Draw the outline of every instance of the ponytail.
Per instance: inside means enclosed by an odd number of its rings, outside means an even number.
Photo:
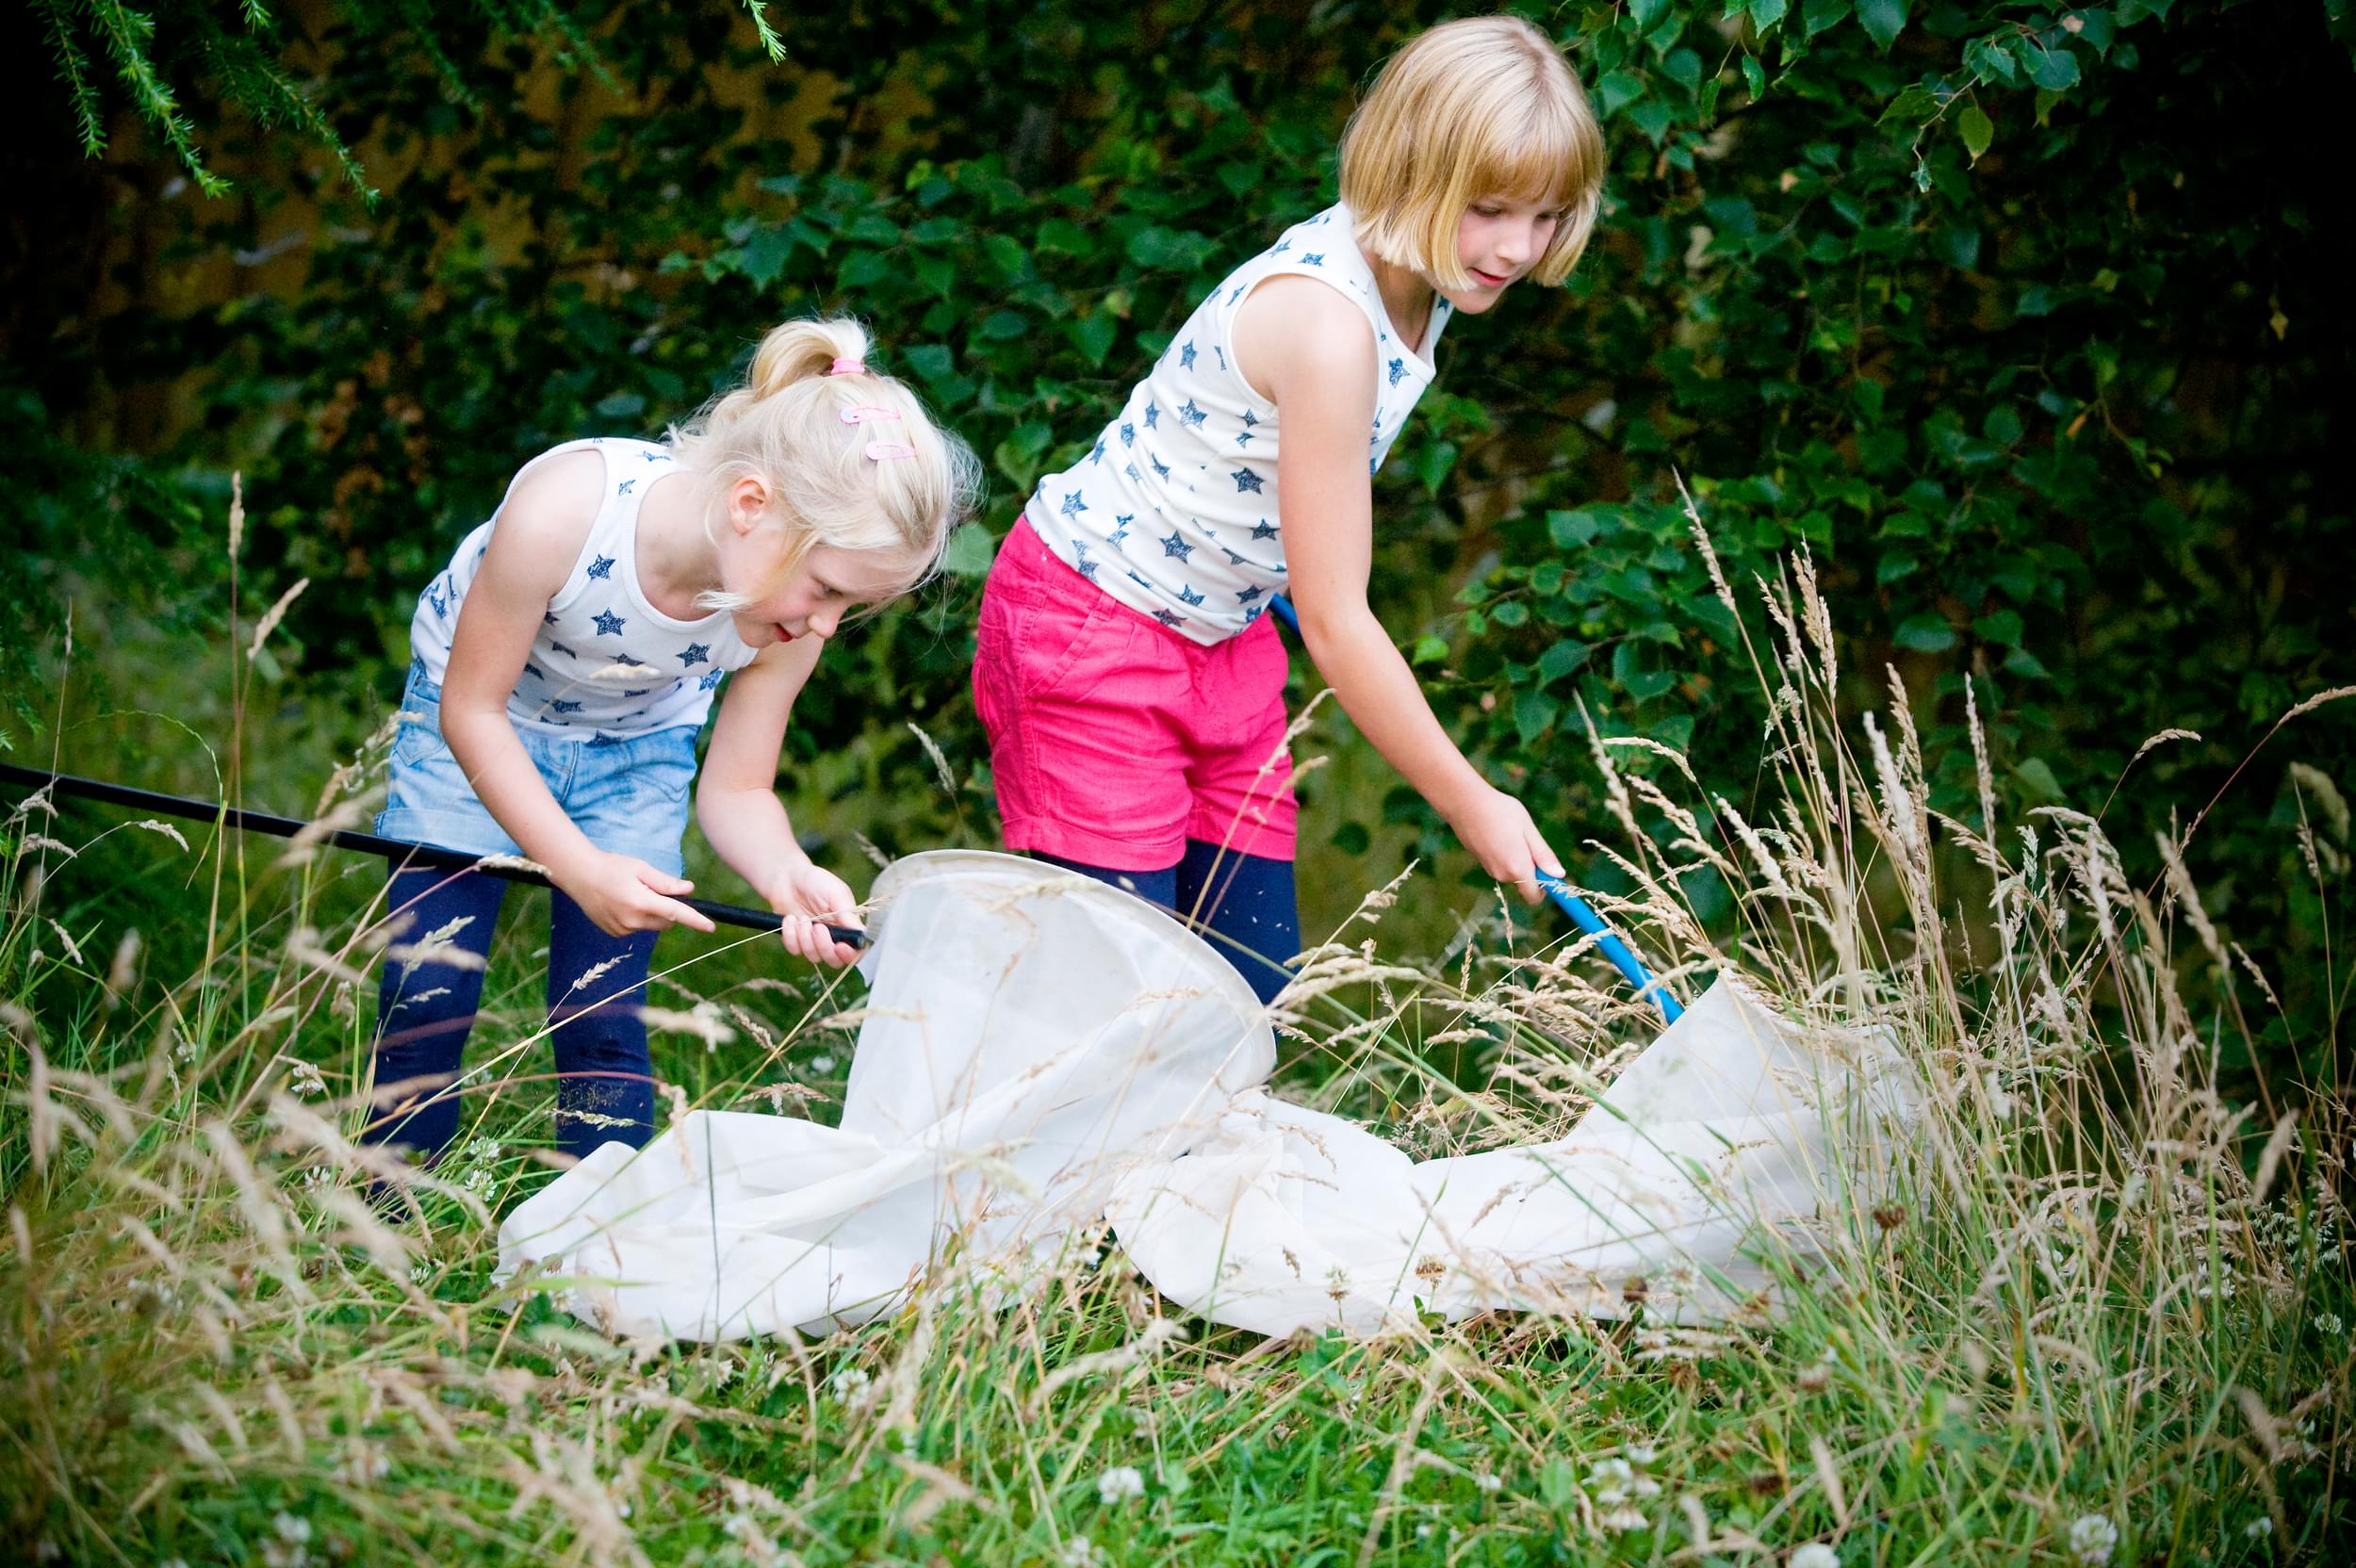
[[[846,550],[891,552],[907,564],[901,592],[912,590],[934,572],[950,533],[972,512],[981,486],[981,466],[962,441],[936,425],[913,393],[898,379],[864,368],[872,342],[862,324],[846,318],[792,319],[770,330],[755,351],[744,384],[716,399],[695,418],[669,431],[670,444],[701,486],[706,527],[715,528],[729,490],[744,477],[759,477],[774,496],[781,519],[796,535],[787,553],[787,570],[817,544]],[[707,595],[710,609],[742,609],[728,595]],[[890,458],[873,456],[879,433],[890,440]]]

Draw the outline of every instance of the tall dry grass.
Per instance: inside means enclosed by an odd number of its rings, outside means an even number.
[[[0,1541],[35,1560],[155,1562],[1538,1562],[2331,1561],[2347,1547],[2351,1293],[2344,1246],[2348,1105],[2325,1086],[2274,1084],[2263,1107],[2218,1097],[2217,1054],[2271,1004],[2263,969],[2204,913],[2181,841],[2162,845],[2165,878],[2137,888],[2095,818],[2057,808],[2002,823],[1975,714],[1976,820],[1933,811],[1908,693],[1850,722],[1832,628],[1805,557],[1754,595],[1764,614],[1752,662],[1771,698],[1766,803],[1750,813],[1704,793],[1677,757],[1636,739],[1595,740],[1616,859],[1636,891],[1607,908],[1685,991],[1735,972],[1798,1020],[1889,1036],[1915,1068],[1923,1100],[1899,1193],[1827,1201],[1820,1239],[1836,1266],[1794,1286],[1777,1316],[1713,1328],[1497,1316],[1367,1342],[1207,1332],[1154,1298],[1099,1233],[1011,1304],[955,1256],[890,1320],[830,1340],[706,1348],[608,1343],[522,1283],[492,1284],[495,1215],[545,1174],[548,1104],[531,988],[494,988],[470,1057],[469,1122],[454,1158],[430,1176],[389,1166],[352,1140],[364,1102],[377,925],[317,858],[199,863],[161,828],[75,829],[41,798],[9,819],[0,1013],[8,1036],[0,1278]],[[1413,877],[1375,893],[1307,962],[1286,1084],[1433,1153],[1558,1135],[1650,1032],[1647,1013],[1577,944],[1545,941],[1498,904],[1445,961],[1382,953],[1384,907],[1432,892]],[[848,1061],[839,997],[741,978],[700,951],[663,980],[676,1112],[697,1102],[819,1115]],[[208,956],[183,975],[156,975],[102,912],[72,930],[51,916],[52,888],[108,836],[139,835],[171,865]],[[1691,917],[1677,878],[1706,865],[1739,890],[1740,926],[1722,939]],[[323,819],[366,800],[374,753],[337,776]],[[1941,887],[1942,842],[1977,867],[1976,895]],[[373,1183],[406,1187],[416,1212],[399,1223],[368,1199]],[[510,921],[498,964],[528,969],[530,922]],[[1428,1065],[1444,1050],[1481,1070],[1471,1089]]]

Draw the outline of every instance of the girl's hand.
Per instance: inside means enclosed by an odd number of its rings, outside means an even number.
[[[1448,815],[1461,841],[1475,855],[1490,876],[1514,885],[1526,901],[1535,906],[1544,896],[1535,877],[1538,872],[1560,877],[1562,866],[1536,827],[1526,808],[1515,798],[1484,784],[1468,802]]]
[[[841,968],[857,961],[858,950],[833,939],[825,929],[828,923],[863,928],[855,909],[857,900],[850,888],[840,877],[806,859],[786,873],[767,893],[771,906],[783,917],[780,935],[786,950],[812,963]]]
[[[617,937],[680,923],[710,934],[716,929],[711,920],[677,900],[694,890],[692,882],[663,873],[637,858],[599,851],[579,870],[558,883],[603,932]]]

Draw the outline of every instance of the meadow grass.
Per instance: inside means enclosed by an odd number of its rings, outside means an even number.
[[[1636,892],[1608,908],[1687,995],[1731,970],[1804,1025],[1885,1035],[1914,1070],[1921,1110],[1887,1184],[1828,1192],[1816,1229],[1827,1266],[1791,1278],[1776,1311],[1701,1329],[1648,1318],[1637,1280],[1622,1320],[1493,1315],[1364,1341],[1213,1331],[1157,1298],[1105,1233],[1082,1233],[1009,1303],[954,1247],[902,1309],[856,1332],[716,1347],[614,1344],[565,1315],[530,1281],[494,1283],[496,1216],[548,1177],[549,1105],[533,917],[502,922],[454,1155],[429,1176],[391,1171],[350,1141],[364,1110],[373,1002],[375,869],[271,846],[233,854],[35,799],[10,820],[0,940],[0,1025],[9,1037],[0,1136],[0,1550],[70,1562],[1062,1563],[1918,1563],[2332,1560],[2347,1549],[2351,1292],[2343,1242],[2349,1117],[2328,1086],[2273,1083],[2258,1106],[2219,1100],[2213,1062],[2270,1004],[2266,976],[2206,916],[2177,844],[2158,885],[2133,886],[2096,819],[2058,808],[2000,825],[1985,757],[1975,821],[1932,812],[1907,701],[1847,723],[1831,630],[1804,560],[1770,585],[1754,668],[1774,696],[1764,808],[1703,803],[1678,760],[1638,743],[1594,744],[1613,820],[1608,846]],[[1321,960],[1335,977],[1287,1033],[1283,1091],[1370,1120],[1423,1155],[1558,1135],[1653,1026],[1584,947],[1548,942],[1500,902],[1444,955],[1384,952],[1385,913],[1431,895],[1428,874],[1359,900]],[[668,1115],[709,1104],[824,1117],[849,1064],[851,984],[781,975],[758,945],[668,940],[653,991]],[[1739,892],[1740,934],[1722,944],[1678,901],[1678,875],[1707,864]],[[111,890],[198,935],[144,951],[106,903]],[[382,766],[381,743],[340,776],[318,809],[352,815]],[[396,1224],[368,1196],[392,1175],[418,1206]],[[1972,893],[1941,886],[1959,856]]]

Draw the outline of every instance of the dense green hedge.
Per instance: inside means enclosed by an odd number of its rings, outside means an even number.
[[[2331,443],[2355,338],[2328,230],[2335,122],[2351,75],[2342,6],[2125,2],[2112,7],[1760,0],[1728,8],[1637,0],[1531,12],[1572,46],[1613,147],[1607,218],[1574,284],[1451,328],[1439,385],[1378,483],[1379,598],[1459,734],[1549,823],[1596,820],[1577,712],[1688,751],[1708,783],[1742,804],[1760,763],[1760,703],[1676,501],[1684,474],[1737,582],[1805,546],[1824,576],[1861,699],[1880,701],[1893,662],[1949,775],[1940,804],[1975,820],[1968,750],[1954,741],[1969,678],[2015,799],[2102,808],[2137,874],[2153,828],[2207,802],[2274,718],[2306,694],[2356,680],[2348,568],[2356,547]],[[168,530],[177,501],[123,479],[178,470],[213,513],[226,468],[244,466],[263,542],[313,579],[285,649],[310,673],[358,669],[389,697],[409,595],[525,455],[577,433],[651,431],[705,397],[774,318],[821,307],[854,310],[995,470],[994,534],[1037,474],[1080,448],[1212,279],[1331,191],[1331,148],[1358,82],[1439,6],[1060,7],[991,0],[957,8],[810,5],[779,24],[789,59],[771,68],[746,18],[709,5],[579,6],[530,36],[470,5],[413,34],[370,14],[285,48],[332,66],[318,104],[384,195],[371,208],[299,123],[259,133],[189,110],[230,201],[173,189],[172,151],[112,164],[98,204],[169,237],[151,270],[308,230],[303,285],[201,310],[89,313],[11,355],[21,421],[46,427],[25,575],[90,536],[94,474],[123,531]],[[2347,820],[2287,766],[2356,789],[2348,703],[2305,717],[2244,772],[2191,855],[2220,921],[2263,957],[2320,1070],[2328,1013],[2324,902],[2346,893]],[[958,541],[949,590],[847,648],[794,743],[822,749],[919,715],[957,757],[982,754],[962,691],[980,533]],[[124,466],[74,454],[123,443],[124,389],[201,374],[203,419]],[[745,80],[781,103],[817,71],[844,84],[802,153],[746,133]],[[2303,804],[2323,840],[2312,877],[2287,827]],[[913,802],[930,765],[908,737],[892,752]],[[2134,767],[2138,743],[2165,727],[2194,730]],[[1441,838],[1411,797],[1386,808]],[[205,103],[200,61],[181,101]]]

